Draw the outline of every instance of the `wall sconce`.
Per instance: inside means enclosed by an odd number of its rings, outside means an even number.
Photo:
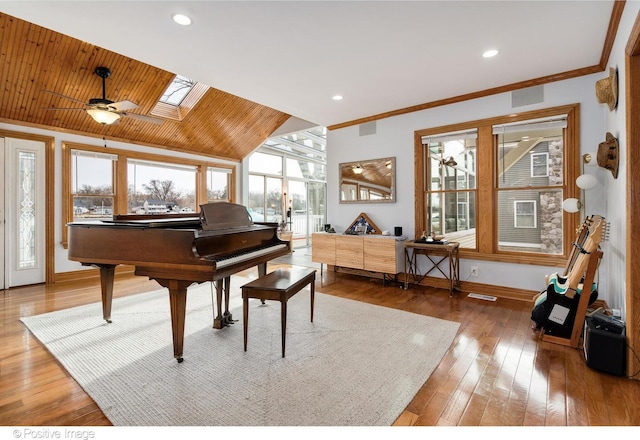
[[[597,185],[598,181],[596,177],[590,174],[584,174],[584,166],[592,167],[596,165],[592,159],[596,156],[592,153],[586,153],[582,155],[581,166],[581,175],[577,177],[576,184],[580,190],[580,199],[572,198],[565,199],[562,204],[563,210],[570,213],[575,213],[581,211],[585,208],[584,199],[584,191],[593,188]]]
[[[363,172],[363,168],[359,165],[353,167],[353,172],[358,175],[362,174]]]
[[[575,198],[569,198],[564,200],[562,204],[563,210],[569,213],[575,213],[581,210],[584,206],[580,200]]]

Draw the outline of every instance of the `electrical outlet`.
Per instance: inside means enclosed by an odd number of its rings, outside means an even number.
[[[478,276],[478,267],[476,266],[471,266],[471,274],[469,275],[476,277]]]

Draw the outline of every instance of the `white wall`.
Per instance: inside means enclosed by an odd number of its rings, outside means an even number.
[[[68,260],[67,250],[61,245],[62,237],[62,142],[71,142],[95,146],[105,146],[105,140],[90,137],[75,135],[28,127],[0,123],[0,129],[18,132],[54,137],[55,141],[55,234],[54,242],[55,248],[55,273],[59,273],[83,269],[87,269],[79,263]],[[200,160],[224,164],[237,165],[236,184],[240,188],[240,181],[241,167],[239,163],[215,159],[167,150],[106,140],[106,145],[111,148],[168,156]]]
[[[330,131],[327,136],[327,154],[328,222],[338,231],[343,231],[361,212],[365,212],[379,228],[393,230],[393,226],[402,226],[404,234],[412,238],[414,233],[414,134],[417,130],[527,111],[576,103],[580,104],[580,136],[581,152],[596,151],[597,145],[605,139],[605,106],[598,103],[595,94],[595,81],[602,78],[602,73],[544,85],[544,103],[512,108],[510,92],[393,117],[377,121],[375,135],[359,136],[359,125]],[[397,202],[392,204],[339,204],[338,166],[339,162],[347,162],[395,156],[397,169]],[[477,261],[465,259],[460,262],[460,275],[462,280],[468,280],[471,265],[478,266],[479,276],[473,282],[539,291],[544,288],[545,275],[563,269],[543,266]],[[602,192],[602,188],[596,188],[588,197],[586,201],[588,213],[605,215],[602,197],[593,195]],[[595,168],[588,171],[602,181],[604,177],[601,169]]]
[[[607,67],[617,67],[619,77],[619,96],[617,109],[613,111],[606,110],[602,116],[606,131],[610,132],[619,140],[619,167],[618,176],[615,180],[609,171],[605,171],[600,180],[604,187],[604,197],[606,219],[609,224],[610,236],[609,241],[603,245],[604,255],[600,269],[601,273],[606,273],[607,277],[601,281],[601,291],[606,293],[608,303],[610,307],[622,309],[622,316],[626,315],[625,307],[626,277],[626,226],[627,154],[626,107],[625,84],[627,80],[625,69],[625,48],[635,21],[640,11],[640,1],[627,1],[623,13]],[[606,77],[604,72],[600,77]],[[633,289],[638,286],[628,286]]]

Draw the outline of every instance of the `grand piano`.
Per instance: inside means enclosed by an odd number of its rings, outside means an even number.
[[[254,223],[245,206],[222,202],[201,205],[200,214],[182,215],[178,214],[160,215],[126,215],[114,216],[112,220],[72,222],[68,224],[68,258],[88,266],[94,266],[100,269],[103,317],[110,324],[115,268],[121,264],[135,266],[135,274],[153,279],[169,291],[174,354],[178,362],[183,362],[183,349],[187,288],[195,283],[213,282],[216,290],[217,312],[213,325],[217,330],[232,323],[232,316],[229,310],[230,275],[257,265],[259,277],[265,275],[267,262],[289,252],[288,243],[279,239],[277,235],[277,225]]]

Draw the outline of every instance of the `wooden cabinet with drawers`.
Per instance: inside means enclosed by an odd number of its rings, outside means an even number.
[[[323,264],[334,266],[336,270],[341,268],[358,270],[380,274],[382,278],[386,280],[386,275],[396,275],[404,271],[404,253],[403,249],[404,237],[400,237],[376,235],[346,235],[326,233],[313,233],[312,238],[312,261],[321,264],[321,272]]]

